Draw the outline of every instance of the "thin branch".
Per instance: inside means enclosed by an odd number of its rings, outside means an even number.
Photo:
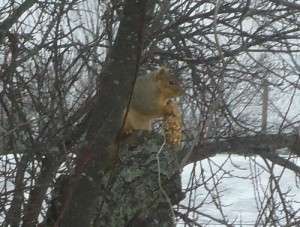
[[[282,0],[268,0],[271,2],[275,3],[277,5],[281,5],[286,7],[291,10],[300,10],[300,4],[299,4],[295,2],[288,1]]]
[[[169,197],[165,191],[162,186],[161,179],[161,172],[160,161],[160,157],[159,157],[161,153],[162,150],[166,144],[166,143],[165,139],[164,142],[161,146],[156,156],[158,168],[158,182],[160,190],[166,199],[170,207],[170,210],[174,221],[176,218],[176,216],[174,212],[172,203]]]

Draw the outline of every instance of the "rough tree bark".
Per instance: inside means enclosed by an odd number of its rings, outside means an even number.
[[[99,206],[93,226],[133,226],[156,226],[167,227],[174,226],[174,220],[172,216],[172,205],[178,205],[182,198],[181,187],[180,168],[177,159],[176,153],[167,145],[164,146],[160,153],[158,153],[163,143],[163,138],[155,133],[151,134],[145,133],[146,135],[132,137],[121,144],[122,149],[119,155],[119,161],[116,168],[117,177],[114,183],[104,195],[99,200]]]
[[[133,136],[122,142],[120,151],[118,155],[119,161],[116,165],[113,174],[107,172],[104,177],[108,180],[113,178],[113,184],[109,184],[103,189],[106,193],[101,193],[100,197],[94,199],[98,201],[97,211],[95,210],[92,227],[110,226],[114,227],[123,226],[156,226],[167,227],[174,226],[174,220],[172,216],[171,205],[178,205],[183,198],[181,188],[181,180],[180,176],[181,170],[178,163],[176,153],[166,144],[158,155],[158,153],[163,143],[163,137],[155,133],[144,133],[140,136],[137,132]],[[61,204],[64,204],[67,193],[65,189],[69,185],[71,176],[63,176],[57,183],[56,189],[52,203],[47,216],[47,226],[52,226],[61,211]]]

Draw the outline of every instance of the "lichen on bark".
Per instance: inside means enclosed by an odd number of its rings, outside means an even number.
[[[121,148],[118,154],[119,160],[116,165],[114,173],[114,179],[112,185],[108,186],[104,197],[99,198],[99,206],[92,226],[173,226],[174,224],[170,205],[159,187],[158,176],[158,170],[157,153],[163,143],[163,137],[157,134],[151,133],[152,134],[134,135],[130,138],[126,140],[121,144]],[[173,150],[166,144],[159,156],[160,164],[160,173],[161,185],[171,201],[172,205],[178,204],[182,198],[181,187],[180,171],[176,156]]]

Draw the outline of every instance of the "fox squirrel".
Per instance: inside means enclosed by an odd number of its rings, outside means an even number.
[[[155,119],[163,117],[164,119],[164,125],[166,141],[173,146],[179,145],[181,141],[181,121],[179,109],[175,102],[171,101],[170,99],[181,95],[182,91],[182,88],[178,80],[171,76],[168,69],[164,67],[160,67],[159,69],[145,76],[138,77],[133,92],[132,97],[124,124],[123,129],[120,130],[115,143],[112,146],[110,155],[107,164],[107,169],[114,169],[119,148],[119,143],[124,135],[130,134],[135,130],[151,130],[151,121]],[[124,117],[126,113],[124,110]]]
[[[151,131],[151,121],[158,118],[163,117],[165,112],[165,108],[169,108],[166,104],[170,98],[173,98],[181,95],[182,91],[182,88],[178,80],[169,74],[169,69],[164,67],[160,67],[159,69],[145,76],[138,78],[135,85],[133,92],[126,119],[124,125],[123,129],[123,133],[128,134],[132,133],[134,129],[135,130],[147,130]]]

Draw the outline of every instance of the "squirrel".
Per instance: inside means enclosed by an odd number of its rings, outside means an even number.
[[[126,117],[123,128],[119,132],[115,142],[112,146],[110,155],[107,164],[107,168],[114,170],[120,143],[124,135],[132,134],[134,130],[146,130],[151,131],[151,121],[158,118],[162,118],[167,119],[164,124],[166,133],[168,138],[167,139],[172,144],[176,145],[180,143],[180,138],[177,136],[180,132],[181,123],[179,129],[177,126],[180,119],[180,113],[178,108],[175,103],[170,101],[173,98],[181,95],[183,90],[178,80],[170,75],[169,69],[162,67],[145,76],[138,77],[134,87],[131,100],[127,111],[126,109],[123,116]],[[175,114],[176,118],[174,122],[173,118]],[[175,126],[169,127],[175,122]],[[175,135],[174,132],[174,128],[175,127]]]
[[[147,130],[151,131],[151,121],[155,119],[163,117],[167,107],[168,109],[167,103],[170,99],[181,95],[183,90],[178,80],[170,75],[169,69],[164,67],[160,67],[159,69],[154,71],[146,76],[138,77],[133,90],[132,98],[130,103],[122,132],[125,134],[131,134],[135,130]]]

